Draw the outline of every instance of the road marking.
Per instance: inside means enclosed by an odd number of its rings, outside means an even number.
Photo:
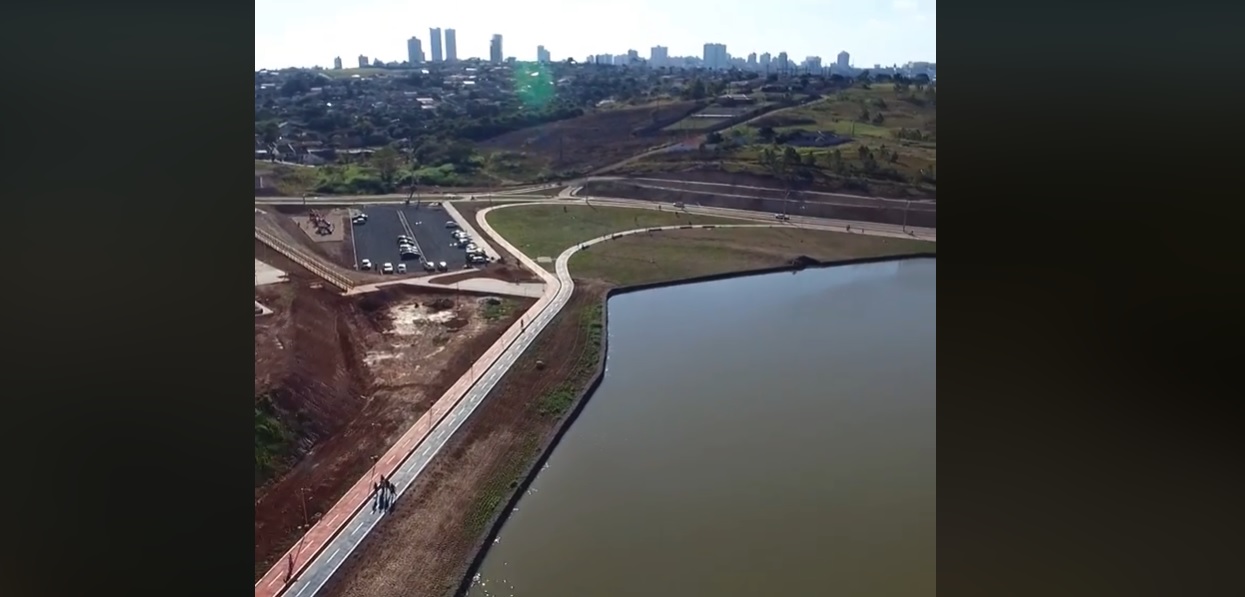
[[[301,596],[304,591],[311,585],[308,584],[304,584],[302,588],[296,593],[295,597],[297,597]]]
[[[328,522],[329,525],[332,526],[336,520],[340,517],[341,513],[339,512],[340,513],[334,515]]]
[[[330,556],[329,561],[330,561],[334,560],[341,550],[339,547],[338,549],[334,551],[332,555]]]
[[[358,531],[363,525],[365,521],[364,519],[360,518],[359,520],[354,526],[351,531],[352,534]]]

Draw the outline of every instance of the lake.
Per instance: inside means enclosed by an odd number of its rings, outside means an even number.
[[[934,595],[936,578],[936,259],[916,259],[807,270],[672,287],[617,296],[609,302],[608,356],[605,378],[491,546],[471,597],[733,597],[839,595],[852,597]]]

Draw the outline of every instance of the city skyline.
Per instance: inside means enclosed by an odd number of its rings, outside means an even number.
[[[610,11],[608,28],[584,26],[596,6],[583,0],[538,0],[518,5],[485,0],[481,8],[468,11],[435,5],[427,7],[382,0],[366,0],[348,5],[312,0],[294,5],[292,0],[256,0],[256,68],[331,66],[334,56],[368,55],[389,62],[406,60],[405,40],[415,37],[423,41],[425,60],[429,59],[430,28],[444,31],[444,59],[451,59],[449,29],[456,30],[456,59],[489,59],[492,36],[504,37],[503,56],[528,61],[536,59],[536,48],[543,45],[555,61],[601,54],[624,54],[633,49],[646,59],[652,46],[667,47],[669,56],[702,56],[704,44],[720,43],[731,56],[786,52],[794,62],[818,55],[825,66],[835,63],[838,52],[848,51],[855,66],[902,64],[912,61],[936,62],[936,0],[878,0],[850,5],[797,0],[776,11],[765,5],[737,0],[720,0],[714,9],[727,16],[711,21],[689,18],[702,8],[660,4],[650,0],[640,0],[623,11]],[[385,19],[376,19],[377,10],[386,13]]]

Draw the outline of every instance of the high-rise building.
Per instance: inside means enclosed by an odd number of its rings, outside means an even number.
[[[537,62],[546,64],[550,62],[550,52],[542,45],[538,45],[536,53],[537,59],[536,57]]]
[[[495,64],[499,64],[503,61],[502,34],[493,34],[490,44],[490,61]]]
[[[668,48],[664,46],[655,46],[650,49],[650,57],[649,61],[651,66],[655,67],[661,67],[668,66],[668,62],[669,58],[668,53]]]
[[[845,70],[849,68],[849,64],[850,54],[846,51],[841,51],[837,56],[836,64],[839,69]]]
[[[407,43],[408,55],[408,63],[413,66],[423,63],[423,54],[420,40],[415,37],[410,37]]]
[[[439,63],[443,61],[442,44],[442,33],[440,28],[430,28],[431,61]]]
[[[820,74],[822,69],[821,58],[818,56],[807,56],[803,65],[807,72],[813,74]]]
[[[751,68],[755,68],[758,64],[758,55],[754,52],[750,52],[747,57],[747,65]]]
[[[343,63],[341,57],[334,57],[333,68],[336,70],[341,70],[343,67]]]
[[[760,55],[759,60],[759,65],[763,70],[768,71],[771,65],[772,57],[770,53],[766,52]]]
[[[375,67],[379,68],[384,66],[384,62],[381,59],[377,58],[373,58],[372,66]]]
[[[777,61],[776,67],[778,72],[787,73],[790,67],[790,63],[788,56],[786,52],[780,52],[777,58],[776,63]]]
[[[456,47],[456,30],[451,28],[445,30],[445,60],[448,62],[456,62],[458,58]]]
[[[367,68],[369,65],[369,60],[367,56],[363,55],[358,55],[358,62],[359,68]]]
[[[715,43],[704,43],[703,55],[704,67],[711,70],[720,70],[728,68],[729,59],[727,55],[725,44]]]

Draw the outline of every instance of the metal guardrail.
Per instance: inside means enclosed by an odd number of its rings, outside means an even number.
[[[322,279],[345,292],[351,290],[354,286],[353,282],[346,276],[326,267],[313,258],[307,256],[269,232],[256,228],[255,233],[256,239]]]

